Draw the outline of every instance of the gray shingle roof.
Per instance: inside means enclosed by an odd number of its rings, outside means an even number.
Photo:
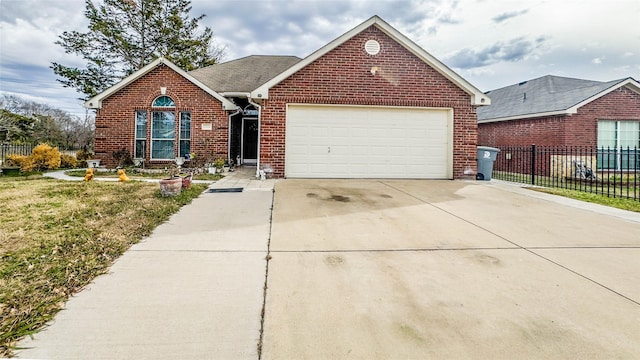
[[[544,113],[564,111],[620,83],[626,79],[603,82],[570,78],[549,75],[487,92],[487,94],[491,99],[491,105],[477,108],[477,115],[480,122],[503,118],[536,116]]]
[[[219,93],[230,92],[241,92],[246,93],[252,91],[301,60],[301,59],[295,56],[274,56],[254,55],[222,63],[213,65],[191,71],[189,74],[215,91]]]

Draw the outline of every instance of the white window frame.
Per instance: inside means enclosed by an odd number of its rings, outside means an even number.
[[[151,128],[150,151],[150,156],[151,160],[175,160],[175,148],[176,136],[175,131],[176,133],[175,127],[176,119],[175,112],[171,111],[166,111],[158,110],[156,111],[152,111],[151,116]],[[154,138],[154,115],[157,113],[164,113],[173,115],[173,136],[171,139],[167,138]],[[163,141],[172,142],[172,146],[173,150],[172,153],[172,157],[168,158],[158,158],[154,157],[154,141]]]
[[[178,156],[184,156],[182,153],[182,142],[185,141],[189,141],[189,152],[191,152],[191,140],[192,126],[191,113],[187,111],[184,111],[180,112],[179,126],[178,137]],[[182,135],[183,116],[188,113],[189,119],[189,137],[187,138],[183,138]]]
[[[142,156],[143,160],[146,156],[147,138],[147,128],[149,123],[147,114],[149,113],[145,110],[137,110],[135,113],[134,139],[134,150],[133,155],[134,153],[134,158],[138,158],[135,156],[138,152],[137,143],[139,141],[144,141],[144,145],[142,151]],[[138,118],[140,114],[144,114],[145,121],[144,128],[144,137],[138,137]]]
[[[597,152],[598,156],[602,156],[607,149],[614,152],[614,167],[612,168],[608,166],[600,168],[603,170],[606,169],[621,171],[627,167],[621,167],[623,158],[622,152],[628,148],[621,146],[621,123],[636,123],[640,129],[640,121],[634,120],[610,120],[602,119],[597,122],[598,127],[597,130],[597,145],[598,150]],[[604,122],[615,123],[615,146],[612,147],[600,146],[600,124]],[[640,150],[640,132],[639,130],[636,141],[635,150]],[[604,158],[597,162],[600,164],[604,164]],[[640,156],[637,152],[634,156]]]

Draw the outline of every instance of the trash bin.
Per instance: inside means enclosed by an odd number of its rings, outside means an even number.
[[[483,146],[477,146],[477,162],[478,172],[476,176],[476,180],[483,180],[487,181],[491,180],[492,176],[493,163],[496,159],[497,153],[501,150],[496,148]]]

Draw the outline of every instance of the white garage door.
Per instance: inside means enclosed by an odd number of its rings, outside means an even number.
[[[452,109],[444,109],[385,107],[335,106],[288,105],[286,123],[285,176],[292,178],[392,178],[447,179],[452,178]]]

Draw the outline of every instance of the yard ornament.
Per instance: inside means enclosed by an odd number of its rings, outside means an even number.
[[[120,182],[123,182],[130,181],[129,177],[126,174],[124,169],[120,169],[117,171],[118,177]]]
[[[94,174],[94,169],[92,168],[88,168],[86,171],[84,179],[85,183],[86,182],[93,180]]]

